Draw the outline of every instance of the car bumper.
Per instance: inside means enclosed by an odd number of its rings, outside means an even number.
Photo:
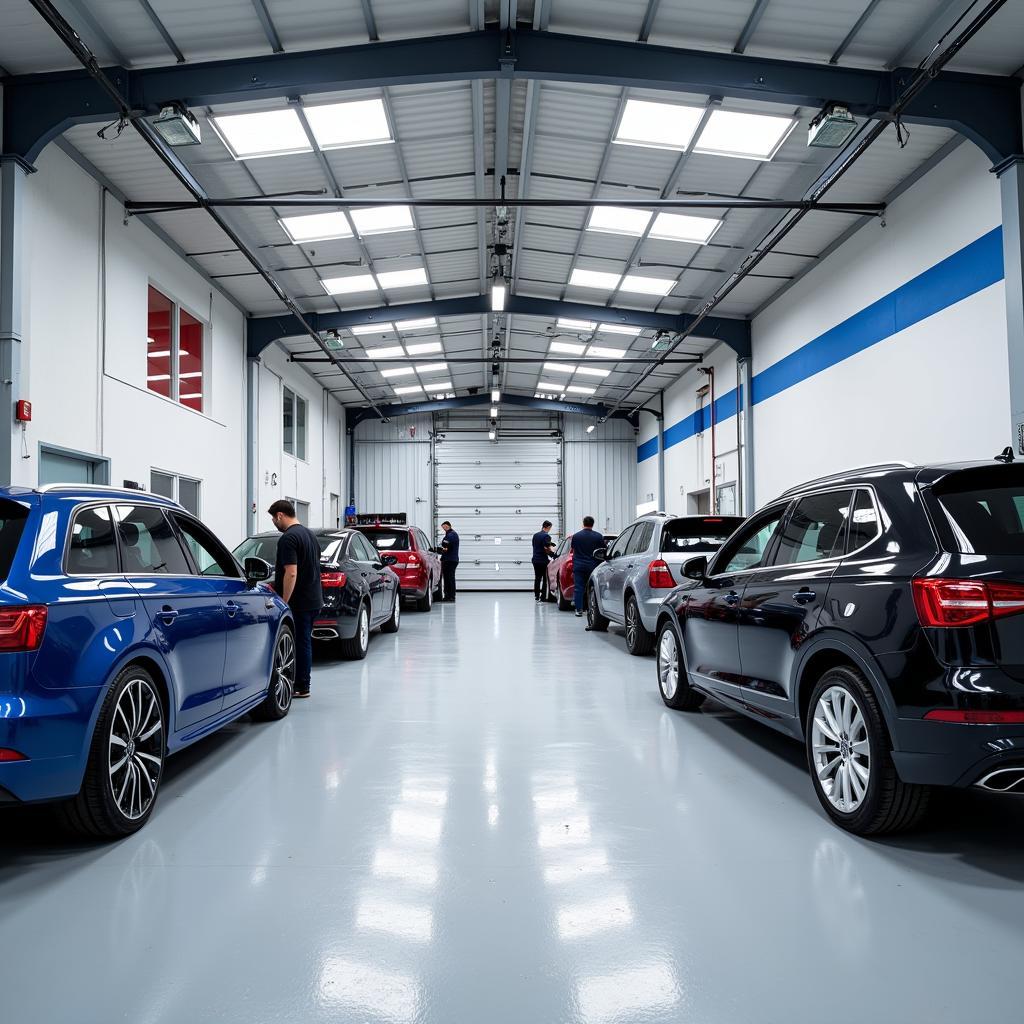
[[[356,635],[358,618],[354,615],[340,615],[322,614],[314,620],[312,632],[313,641],[328,642],[340,639],[350,639]]]
[[[975,786],[994,770],[1018,765],[1024,768],[1024,726],[1018,724],[1005,726],[962,724],[900,719],[896,727],[899,749],[893,752],[893,761],[902,780],[909,783],[963,787]]]
[[[673,592],[668,588],[642,597],[638,602],[641,619],[645,629],[652,633],[656,632],[659,615],[666,597]]]

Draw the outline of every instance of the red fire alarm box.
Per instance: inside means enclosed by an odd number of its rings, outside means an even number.
[[[18,422],[31,422],[32,418],[32,402],[25,400],[19,400],[16,405],[15,417]]]

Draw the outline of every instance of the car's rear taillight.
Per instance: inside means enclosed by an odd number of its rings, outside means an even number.
[[[413,567],[419,565],[420,561],[418,557],[415,553],[411,553],[407,556],[405,564],[408,566]]]
[[[47,606],[25,606],[0,609],[0,651],[12,652],[36,650],[41,644],[47,620]]]
[[[28,760],[27,756],[18,751],[7,748],[0,748],[0,763],[7,763]]]
[[[925,716],[925,720],[959,724],[1024,724],[1024,710],[1000,711],[937,709],[928,712]]]
[[[346,584],[347,580],[347,576],[345,572],[321,572],[321,585],[325,588],[343,588]]]
[[[1024,585],[980,581],[936,578],[922,578],[913,580],[913,597],[921,625],[935,627],[958,627],[976,624],[993,619],[1024,612]]]
[[[664,560],[658,559],[650,563],[648,575],[648,584],[653,589],[675,588],[675,582],[668,564]]]

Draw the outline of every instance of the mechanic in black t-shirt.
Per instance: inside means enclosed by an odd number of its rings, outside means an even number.
[[[290,607],[295,621],[296,651],[294,694],[296,698],[309,698],[312,656],[312,633],[313,623],[323,604],[320,561],[321,551],[314,534],[297,520],[295,506],[289,500],[281,499],[273,503],[268,510],[275,526],[282,534],[277,549],[275,572],[275,590]]]
[[[546,602],[550,600],[547,576],[547,567],[554,549],[554,543],[550,535],[552,525],[551,521],[545,520],[540,531],[532,536],[532,563],[535,576],[534,585],[535,601]]]

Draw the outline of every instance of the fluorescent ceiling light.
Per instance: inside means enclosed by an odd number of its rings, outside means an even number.
[[[601,346],[591,345],[588,351],[588,355],[611,358],[621,358],[626,355],[626,351],[621,349],[611,348]]]
[[[659,213],[652,226],[649,237],[655,239],[689,242],[699,244],[706,244],[723,222],[719,219],[667,213]]]
[[[194,371],[192,372],[180,373],[179,376],[180,379],[200,378],[203,376],[203,371]]]
[[[488,435],[490,441],[494,441],[496,438],[496,433],[494,430],[490,430]]]
[[[388,378],[411,375],[416,372],[414,367],[395,367],[386,369],[380,371],[383,377]]]
[[[182,401],[189,400],[200,399],[203,397],[201,393],[195,393],[191,394],[180,394],[178,399]]]
[[[587,230],[609,233],[622,234],[639,237],[643,234],[651,218],[651,211],[624,207],[594,207],[591,212]]]
[[[579,320],[562,318],[558,318],[557,323],[558,328],[571,331],[586,332],[591,332],[595,330],[596,326],[594,322]]]
[[[636,293],[663,296],[668,294],[674,287],[677,282],[673,279],[664,279],[635,274],[628,274],[622,279],[621,290]]]
[[[501,393],[499,389],[492,389],[491,396],[491,402],[500,402]]]
[[[615,143],[676,150],[682,150],[687,147],[703,115],[703,108],[668,103],[631,99],[627,102],[614,139]]]
[[[610,370],[597,367],[580,367],[578,370],[579,374],[589,376],[604,378],[608,377],[611,371]]]
[[[578,394],[592,395],[595,394],[595,388],[577,385],[569,385],[566,390],[571,393]]]
[[[363,236],[413,230],[414,226],[410,207],[405,205],[359,208],[350,211],[350,215],[358,233]]]
[[[382,323],[380,324],[372,324],[355,326],[350,328],[351,332],[357,336],[376,334],[392,333],[393,329],[393,325],[389,323]]]
[[[428,318],[414,319],[399,321],[394,324],[397,331],[405,333],[434,328],[437,328],[437,320],[433,316]]]
[[[163,350],[159,351],[151,351],[147,352],[147,359],[169,358],[172,353],[168,350]]]
[[[296,243],[318,241],[336,238],[352,237],[352,229],[345,214],[338,212],[329,212],[280,218],[279,222],[292,241]]]
[[[550,346],[550,351],[568,354],[581,355],[585,350],[587,345],[579,343],[571,343],[559,341],[553,341]]]
[[[450,390],[454,386],[450,380],[448,381],[431,383],[425,385],[425,390],[430,392]]]
[[[304,110],[314,136],[322,149],[389,143],[393,141],[382,99],[374,99],[306,106]]]
[[[560,393],[564,391],[564,385],[542,381],[538,385],[538,389],[542,391],[555,392]]]
[[[312,151],[312,145],[295,110],[291,109],[276,110],[210,117],[211,121],[236,160]]]
[[[771,160],[796,122],[795,118],[718,109],[712,113],[694,148],[698,152],[733,157],[763,160]]]
[[[345,294],[361,292],[377,291],[377,283],[372,275],[367,274],[363,275],[353,275],[322,279],[321,283],[329,294]]]
[[[373,359],[386,359],[398,357],[402,357],[406,354],[401,346],[392,346],[367,350],[367,355]]]
[[[499,410],[496,406],[492,406],[490,410],[490,418],[497,418]]]
[[[491,311],[500,312],[504,310],[507,296],[507,285],[504,279],[496,277],[492,282],[491,293]]]
[[[599,327],[600,333],[616,333],[635,337],[641,333],[642,328],[623,324],[603,323]]]
[[[170,374],[159,374],[155,375],[147,375],[147,381],[157,381],[170,380]]]
[[[596,424],[591,424],[587,426],[586,431],[588,434],[592,433],[595,429]]]
[[[418,367],[418,372],[422,373],[435,372],[445,370],[447,370],[448,367],[446,362],[439,362],[441,363],[436,363],[425,365]]]
[[[422,393],[423,389],[420,385],[410,385],[406,386],[396,387],[393,389],[395,394],[400,395],[418,393]]]
[[[420,344],[406,346],[406,350],[409,355],[414,355],[427,354],[441,351],[443,347],[441,342],[429,342]]]
[[[616,289],[621,278],[619,274],[575,268],[570,276],[569,285],[579,287],[612,291]]]
[[[426,270],[421,267],[412,269],[381,273],[376,276],[381,288],[386,289],[393,289],[418,286],[428,284]]]
[[[550,371],[558,372],[573,373],[577,370],[576,366],[568,364],[549,362],[544,362],[543,368]]]

